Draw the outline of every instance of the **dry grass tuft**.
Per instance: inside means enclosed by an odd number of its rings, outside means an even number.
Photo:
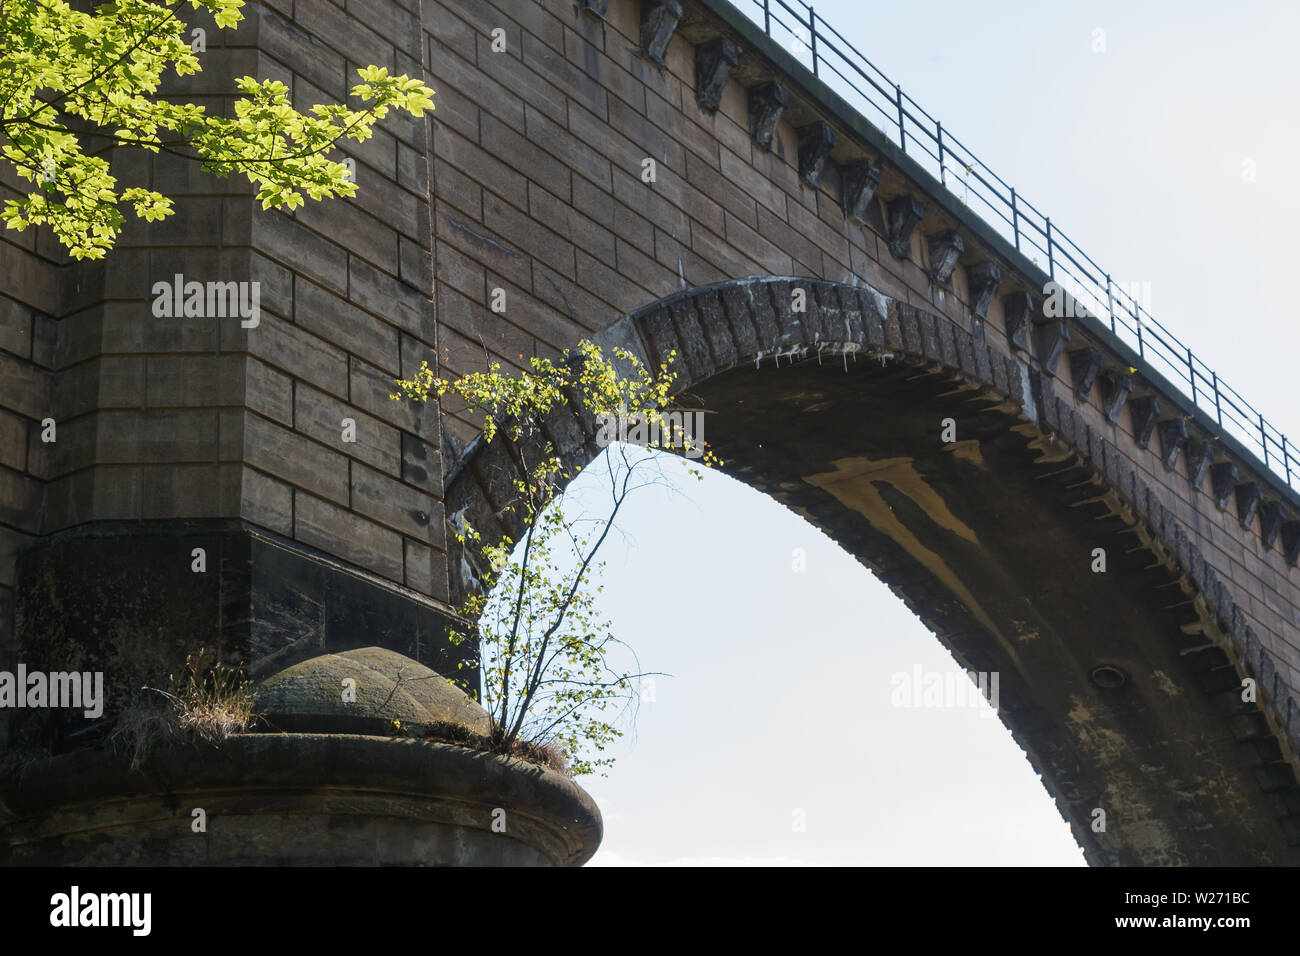
[[[500,732],[487,736],[479,734],[460,724],[439,721],[425,726],[423,738],[458,744],[476,749],[510,756],[533,763],[571,778],[572,774],[567,755],[558,748],[550,744],[516,740],[508,751],[502,748]]]
[[[123,711],[109,737],[110,746],[124,745],[130,752],[132,769],[138,768],[143,760],[158,747],[184,741],[202,740],[211,743],[218,743],[230,736],[251,729],[262,715],[255,713],[251,691],[244,680],[242,670],[220,662],[205,668],[195,667],[193,654],[187,657],[185,677],[179,682],[173,675],[169,691],[148,687],[140,688],[162,696],[162,700],[140,696],[131,701]],[[199,649],[198,656],[203,658],[204,650]]]
[[[178,742],[181,738],[179,724],[174,708],[164,701],[156,701],[142,697],[135,697],[124,707],[107,739],[107,744],[112,750],[124,749],[131,757],[131,770],[138,769],[144,760],[159,747]]]
[[[568,777],[573,777],[567,755],[557,747],[552,744],[516,740],[513,749],[514,755],[560,773]]]

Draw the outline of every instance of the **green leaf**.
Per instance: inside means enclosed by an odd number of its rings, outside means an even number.
[[[0,152],[20,182],[31,183],[25,194],[6,203],[5,226],[15,230],[46,224],[74,258],[100,258],[113,247],[124,219],[117,207],[126,202],[145,221],[157,221],[173,213],[172,202],[157,194],[139,195],[140,185],[120,190],[103,159],[83,152],[83,137],[89,137],[98,150],[106,139],[121,149],[180,153],[218,178],[237,172],[253,185],[264,208],[296,209],[306,201],[354,195],[358,185],[347,181],[343,165],[327,157],[343,137],[364,141],[391,108],[417,115],[430,108],[433,91],[408,76],[389,77],[386,67],[363,66],[356,110],[345,104],[320,104],[304,114],[292,108],[286,83],[243,76],[232,81],[235,99],[228,114],[210,115],[201,105],[172,103],[157,94],[169,69],[182,76],[201,71],[201,64],[188,45],[189,31],[178,12],[152,0],[120,0],[77,11],[62,0],[2,0],[5,40],[0,51]],[[243,18],[241,0],[190,0],[190,8],[208,10],[220,30],[235,27]]]

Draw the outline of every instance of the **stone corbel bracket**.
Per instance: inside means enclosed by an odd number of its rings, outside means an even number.
[[[893,199],[887,204],[888,220],[888,246],[892,254],[899,258],[906,259],[910,254],[911,237],[924,215],[923,205],[912,194],[903,194]]]
[[[750,135],[754,142],[765,150],[772,149],[772,142],[782,114],[789,102],[788,92],[776,82],[767,82],[756,85],[749,90]]]
[[[738,48],[727,39],[720,37],[695,48],[696,83],[696,99],[701,108],[709,112],[716,112],[719,107],[723,90],[739,60]]]
[[[1300,521],[1283,522],[1281,529],[1281,535],[1285,560],[1289,566],[1295,566],[1300,559]]]
[[[1130,419],[1134,438],[1139,447],[1146,449],[1161,412],[1159,401],[1155,396],[1144,396],[1129,402]]]
[[[1067,321],[1063,319],[1035,316],[1033,335],[1035,353],[1041,364],[1044,374],[1055,377],[1059,362],[1071,338],[1071,331]]]
[[[1029,352],[1029,335],[1031,331],[1036,310],[1034,298],[1027,292],[1017,291],[1006,295],[1002,298],[1005,320],[1006,336],[1011,347],[1022,352]]]
[[[1237,465],[1232,462],[1222,462],[1212,466],[1210,470],[1212,496],[1216,507],[1221,510],[1225,510],[1229,498],[1232,494],[1237,484],[1239,473]]]
[[[645,0],[641,9],[640,35],[641,53],[662,70],[666,67],[664,56],[683,14],[683,9],[679,0]]]
[[[1105,376],[1103,388],[1104,413],[1108,421],[1118,424],[1121,413],[1133,389],[1133,379],[1131,374],[1122,374],[1113,376]]]
[[[1173,469],[1176,465],[1179,454],[1188,441],[1189,436],[1185,420],[1181,418],[1164,420],[1158,423],[1157,427],[1161,448],[1161,460],[1166,468]]]
[[[950,229],[929,235],[927,241],[931,266],[929,274],[931,280],[934,284],[946,289],[951,288],[951,278],[960,256],[964,250],[964,241],[957,230]]]
[[[1262,490],[1257,482],[1252,481],[1239,484],[1234,489],[1236,498],[1237,514],[1240,525],[1244,528],[1250,527],[1259,508],[1262,500]]]
[[[1189,439],[1187,450],[1187,460],[1188,480],[1193,489],[1198,491],[1202,489],[1205,477],[1211,465],[1213,457],[1213,448],[1209,442],[1201,440],[1193,444]]]
[[[810,186],[817,187],[826,162],[836,142],[835,133],[828,124],[819,121],[798,129],[799,169],[800,178]]]
[[[1069,351],[1070,369],[1074,394],[1081,401],[1086,401],[1102,365],[1102,356],[1097,349],[1090,347],[1083,347]]]
[[[1274,547],[1283,524],[1283,512],[1280,502],[1275,499],[1262,503],[1259,509],[1261,543],[1266,550],[1270,550]]]
[[[866,223],[868,209],[881,180],[881,166],[873,161],[867,160],[844,167],[842,177],[844,188],[844,203],[847,214],[860,223]]]
[[[993,262],[986,260],[973,265],[966,269],[972,313],[983,320],[987,318],[987,311],[1002,277],[1001,269]]]

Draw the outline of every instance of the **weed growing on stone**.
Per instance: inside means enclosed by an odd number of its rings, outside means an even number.
[[[209,665],[195,662],[204,658],[205,650],[187,656],[185,670],[180,678],[169,674],[170,687],[166,690],[146,686],[124,709],[109,736],[109,743],[113,748],[122,747],[130,753],[132,769],[138,768],[146,757],[161,746],[188,741],[219,743],[227,737],[250,730],[261,716],[256,712],[251,691],[245,681],[242,669],[218,661]]]

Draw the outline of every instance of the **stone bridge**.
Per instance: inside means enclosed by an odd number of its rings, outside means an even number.
[[[1300,498],[1096,320],[1048,315],[1043,274],[725,0],[265,0],[232,35],[212,31],[204,71],[177,91],[219,105],[231,73],[253,72],[290,83],[297,106],[344,95],[350,69],[369,62],[425,77],[438,93],[430,121],[390,120],[371,142],[354,147],[359,196],[284,213],[261,212],[245,188],[165,159],[114,156],[115,165],[179,198],[172,220],[132,228],[106,265],[69,264],[44,234],[0,235],[0,631],[7,661],[102,662],[120,690],[137,678],[133,661],[173,661],[196,639],[241,655],[255,674],[322,650],[378,643],[435,666],[449,659],[442,632],[470,581],[475,556],[458,553],[445,528],[448,514],[494,528],[514,460],[454,407],[417,409],[388,401],[392,380],[429,359],[445,374],[563,354],[582,338],[626,346],[654,364],[676,349],[683,391],[709,410],[708,437],[734,475],[807,517],[888,584],[969,669],[1001,673],[1001,712],[1094,864],[1300,863],[1300,641],[1296,640]],[[261,282],[261,322],[152,317],[150,288],[174,276]],[[563,412],[552,432],[576,466],[595,455],[590,424]],[[193,548],[209,553],[209,574],[191,573]],[[57,443],[40,440],[46,419],[58,424]]]

